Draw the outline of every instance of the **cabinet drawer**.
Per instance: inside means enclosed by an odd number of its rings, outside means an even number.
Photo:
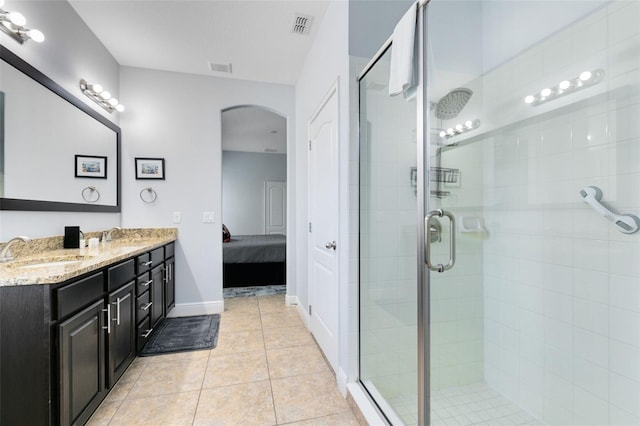
[[[104,292],[104,274],[100,272],[75,282],[56,290],[54,294],[54,307],[53,314],[54,320],[62,318],[79,310],[90,303],[102,297]]]
[[[146,343],[149,339],[151,335],[152,329],[150,325],[150,318],[148,315],[137,327],[137,351],[140,352]]]
[[[147,271],[151,269],[151,262],[150,253],[148,252],[143,254],[136,257],[137,273],[138,275]]]
[[[149,272],[147,272],[137,278],[137,294],[138,296],[149,290],[150,286],[152,282],[151,277]]]
[[[137,298],[137,312],[136,323],[139,323],[144,317],[149,315],[151,311],[150,292],[146,292]]]
[[[135,276],[135,263],[133,259],[132,259],[112,267],[108,268],[108,290],[111,291],[117,289],[126,283],[132,280]]]
[[[164,259],[164,247],[160,247],[150,252],[151,254],[152,267],[155,267],[163,263]]]
[[[170,243],[165,246],[165,259],[168,259],[175,256],[175,243]]]

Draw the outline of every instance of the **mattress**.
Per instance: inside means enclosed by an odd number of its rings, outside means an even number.
[[[233,235],[231,241],[227,243],[223,243],[223,263],[277,263],[286,261],[286,236],[282,235]]]

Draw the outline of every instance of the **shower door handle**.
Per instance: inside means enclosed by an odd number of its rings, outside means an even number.
[[[456,248],[455,244],[456,230],[455,218],[453,214],[447,211],[441,209],[437,209],[430,212],[425,219],[425,230],[429,231],[432,225],[431,222],[433,218],[446,216],[449,220],[450,224],[450,237],[449,260],[447,264],[433,264],[431,261],[431,240],[429,236],[425,236],[425,261],[426,265],[431,271],[442,272],[449,270],[455,265],[456,257]]]

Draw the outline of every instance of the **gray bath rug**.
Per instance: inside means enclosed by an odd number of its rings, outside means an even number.
[[[269,285],[265,286],[239,287],[224,288],[224,298],[246,297],[259,296],[271,295],[284,294],[286,293],[286,285]]]
[[[220,314],[207,315],[186,317],[168,318],[163,319],[151,336],[150,339],[140,353],[141,356],[149,356],[207,349],[212,349],[216,347],[220,322]]]

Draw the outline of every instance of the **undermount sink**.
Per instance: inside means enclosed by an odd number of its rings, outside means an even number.
[[[72,255],[74,256],[63,256],[47,259],[35,259],[15,262],[14,266],[19,269],[34,269],[43,268],[60,267],[72,265],[80,263],[84,261],[92,259],[95,256]]]

